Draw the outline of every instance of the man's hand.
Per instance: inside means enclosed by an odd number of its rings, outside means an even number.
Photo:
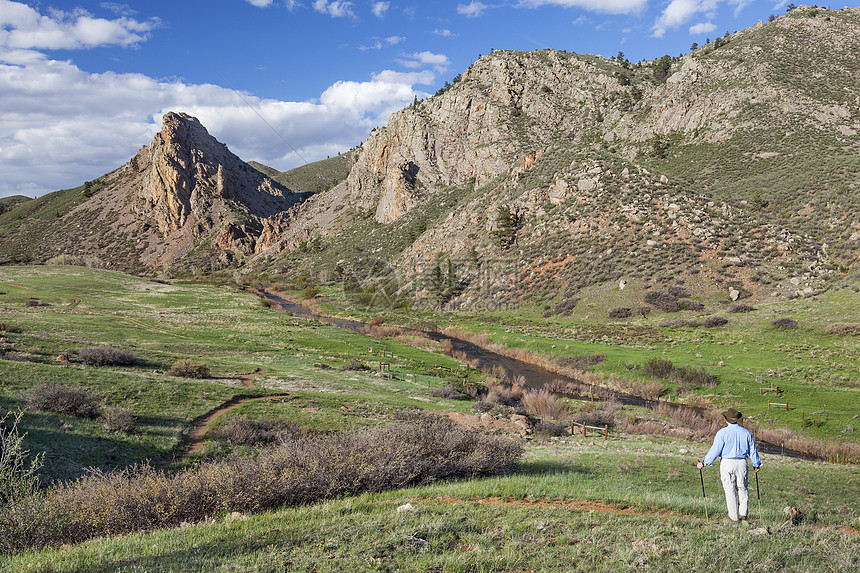
[[[704,462],[698,461],[697,466],[697,468],[701,470],[702,469],[705,467],[703,463]],[[756,471],[758,471],[758,468],[756,468]]]
[[[760,466],[758,467],[754,467],[754,470],[757,474],[760,468]]]

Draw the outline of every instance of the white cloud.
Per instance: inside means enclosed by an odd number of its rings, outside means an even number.
[[[433,29],[433,34],[443,37],[455,37],[455,35],[451,30],[447,29]]]
[[[699,35],[709,33],[716,30],[716,25],[709,21],[700,23],[694,25],[689,28],[689,33],[693,35]]]
[[[53,10],[49,16],[42,15],[28,5],[7,0],[0,0],[0,49],[83,49],[110,45],[131,46],[146,40],[149,32],[158,25],[157,19],[144,22],[124,17],[114,20],[95,18],[85,11],[79,10],[68,12]]]
[[[348,1],[344,2],[340,1],[314,0],[313,5],[314,10],[320,13],[329,15],[334,18],[345,17],[356,18],[355,14],[353,11],[353,3]]]
[[[408,38],[401,36],[391,36],[383,39],[373,38],[373,43],[359,46],[359,49],[363,51],[372,50],[380,50],[386,46],[393,46],[403,42]]]
[[[590,11],[615,14],[629,14],[643,11],[647,6],[649,0],[520,0],[519,5],[532,8],[549,5],[570,8],[580,8]]]
[[[252,5],[257,7],[264,8],[270,6],[273,2],[273,0],[245,0]]]
[[[375,2],[372,7],[372,13],[378,18],[383,18],[390,7],[390,2]]]
[[[450,65],[450,60],[445,54],[437,54],[427,51],[407,55],[403,58],[397,60],[402,66],[412,69],[417,69],[430,66],[434,68],[436,72],[440,74],[445,72]]]
[[[130,5],[120,3],[112,2],[103,2],[99,4],[101,8],[108,10],[120,16],[132,16],[138,12],[129,6]]]
[[[141,74],[87,73],[68,61],[58,61],[31,50],[16,50],[0,53],[0,101],[4,102],[0,123],[0,196],[19,194],[31,196],[82,184],[123,164],[158,131],[161,115],[167,111],[184,111],[199,118],[210,132],[244,160],[256,160],[282,170],[344,151],[361,142],[373,127],[386,124],[389,114],[428,94],[417,86],[430,86],[438,78],[434,67],[448,58],[428,53],[416,54],[412,61],[426,60],[427,66],[407,73],[384,70],[365,81],[339,81],[323,91],[317,101],[294,102],[263,99],[219,86],[157,80]],[[275,133],[258,117],[257,112],[275,129]]]
[[[677,29],[691,20],[697,15],[701,13],[709,13],[715,11],[720,1],[721,0],[671,0],[663,12],[656,20],[652,28],[652,35],[655,37],[662,37],[668,29]]]
[[[473,0],[470,4],[466,5],[462,4],[458,4],[457,9],[458,14],[468,17],[477,17],[481,16],[488,6],[478,1]]]

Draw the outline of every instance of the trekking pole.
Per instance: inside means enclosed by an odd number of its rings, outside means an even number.
[[[756,485],[756,489],[759,511],[759,518],[760,524],[762,521],[762,515],[760,495],[758,472],[759,471],[755,471]]]
[[[709,521],[709,519],[707,507],[707,503],[705,494],[705,490],[703,476],[703,471],[700,467],[700,479],[702,488],[704,504],[705,505],[706,521]],[[697,459],[697,465],[699,461]]]

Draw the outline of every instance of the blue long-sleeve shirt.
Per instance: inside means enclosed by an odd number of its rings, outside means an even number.
[[[760,467],[761,463],[751,432],[737,424],[731,424],[716,433],[713,444],[703,461],[704,464],[710,466],[718,456],[724,459],[741,459],[750,458],[754,467]]]

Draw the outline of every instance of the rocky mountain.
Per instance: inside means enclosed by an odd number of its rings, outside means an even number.
[[[860,243],[860,66],[860,9],[829,10],[804,6],[773,20],[711,41],[684,55],[639,62],[549,50],[522,52],[499,50],[484,56],[434,96],[398,111],[356,151],[286,174],[241,161],[210,136],[197,120],[183,114],[166,114],[162,132],[123,167],[81,187],[11,206],[0,217],[0,256],[8,260],[53,260],[112,265],[150,273],[159,270],[237,273],[247,279],[261,273],[315,283],[338,280],[363,299],[493,308],[529,300],[552,310],[570,308],[583,290],[606,283],[663,293],[681,292],[703,301],[728,301],[750,296],[805,296],[844,278],[857,278]],[[272,179],[300,182],[305,194],[293,193]]]
[[[213,263],[228,264],[235,258],[254,254],[258,237],[268,219],[290,208],[302,198],[245,163],[210,135],[197,119],[182,113],[166,113],[161,131],[124,166],[78,188],[59,192],[18,205],[5,214],[0,226],[4,235],[2,251],[8,258],[24,252],[25,260],[69,262],[151,272],[155,269],[172,267],[210,269]]]
[[[530,52],[495,51],[481,58],[440,93],[392,115],[388,125],[370,134],[345,182],[310,199],[287,217],[279,217],[264,240],[265,251],[250,268],[285,272],[303,265],[311,276],[323,269],[319,281],[346,273],[363,284],[376,282],[381,267],[402,292],[451,304],[474,304],[494,297],[507,300],[532,299],[549,304],[575,298],[578,291],[599,282],[640,280],[648,286],[685,281],[704,296],[794,295],[810,293],[856,269],[860,231],[858,176],[860,172],[860,71],[856,56],[860,43],[860,11],[802,7],[784,16],[717,39],[682,56],[637,63],[549,50]]]

